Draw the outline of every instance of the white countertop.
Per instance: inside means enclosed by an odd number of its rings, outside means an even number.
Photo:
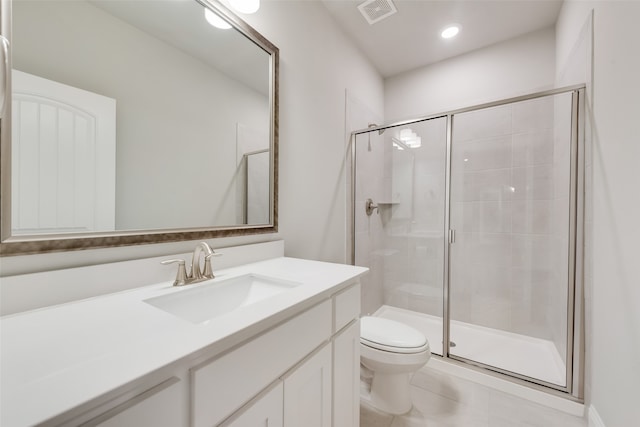
[[[215,272],[217,281],[249,273],[254,273],[302,283],[296,287],[264,300],[223,315],[206,324],[194,324],[145,303],[145,299],[189,289],[211,281],[178,288],[167,282],[0,318],[1,348],[0,425],[16,427],[38,424],[66,412],[170,364],[191,357],[206,349],[206,353],[212,355],[220,352],[329,296],[366,272],[367,268],[289,258],[277,258]]]

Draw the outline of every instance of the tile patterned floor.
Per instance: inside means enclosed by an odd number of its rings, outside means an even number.
[[[473,382],[426,368],[414,375],[411,390],[414,408],[407,414],[395,416],[379,412],[368,404],[366,399],[361,399],[361,416],[360,427],[587,427],[586,419],[574,416],[537,404]]]

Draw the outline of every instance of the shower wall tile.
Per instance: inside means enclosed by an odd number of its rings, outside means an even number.
[[[443,315],[443,304],[442,300],[443,298],[442,294],[438,295],[430,296],[413,295],[409,295],[408,305],[407,309],[421,313],[442,317]]]
[[[442,233],[444,226],[444,216],[443,214],[445,210],[444,204],[425,203],[421,202],[416,204],[416,208],[420,215],[420,219],[415,221],[410,224],[410,229],[415,232],[434,233],[438,232]]]
[[[384,304],[404,309],[409,309],[410,295],[406,293],[402,292],[398,292],[395,290],[384,290]]]
[[[571,189],[571,172],[570,168],[571,162],[570,156],[568,155],[564,158],[557,159],[554,165],[554,194],[556,198],[564,198],[568,199],[570,197]]]
[[[378,279],[374,277],[376,268],[373,267],[367,278],[362,280],[362,289],[366,291],[361,293],[361,313],[365,314],[370,314],[376,311],[383,303],[383,293]]]
[[[511,268],[500,267],[490,264],[476,264],[470,269],[469,280],[473,285],[475,295],[478,295],[490,298],[503,298],[510,299],[510,295],[513,281]]]
[[[551,200],[517,200],[512,202],[512,232],[522,234],[551,234],[554,226],[555,220],[553,213],[555,205],[555,201]]]
[[[474,172],[464,173],[462,184],[462,191],[458,193],[454,196],[456,200],[468,201],[493,200],[497,201],[502,200],[511,200],[514,193],[512,191],[512,178],[510,169],[496,169]]]
[[[508,297],[487,297],[476,295],[471,306],[471,314],[473,319],[472,323],[481,326],[501,330],[505,330],[509,331],[511,328],[511,305]]]
[[[357,231],[355,234],[355,249],[356,247],[355,259],[356,265],[368,267],[371,263],[370,249],[370,239],[369,234],[365,231]]]
[[[384,177],[382,172],[384,167],[384,147],[380,138],[374,132],[374,135],[366,134],[358,135],[356,141],[356,178],[355,182],[356,188],[356,194],[355,199],[364,201],[368,198],[379,200],[383,190]]]
[[[553,163],[554,153],[554,148],[553,131],[549,129],[534,131],[526,133],[513,134],[513,138],[512,165],[518,167],[528,166]]]
[[[519,133],[544,129],[549,129],[553,127],[554,123],[554,98],[550,97],[544,97],[513,104],[513,125],[512,132]]]
[[[413,210],[411,220],[411,230],[438,231],[442,230],[444,226],[445,196],[445,178],[443,174],[416,174],[416,191],[414,191],[413,206]]]
[[[413,151],[415,159],[415,165],[416,181],[420,175],[427,175],[438,174],[445,175],[445,171],[443,166],[446,159],[446,152],[443,148],[442,144],[438,145],[423,142],[423,145],[419,148]]]
[[[489,201],[485,202],[482,201],[478,202],[466,202],[459,204],[462,211],[462,223],[457,223],[455,227],[465,232],[507,233],[510,233],[512,229],[512,202],[508,201]]]
[[[548,285],[553,278],[553,272],[548,269],[538,268],[535,266],[526,268],[514,268],[512,271],[512,285],[511,292],[512,314],[512,332],[535,337],[550,340],[552,337],[547,324],[547,316],[545,310],[552,301],[544,299],[549,295],[548,289]]]
[[[372,218],[366,215],[366,205],[364,200],[357,200],[354,202],[355,226],[355,233],[369,232],[371,228]],[[374,216],[373,220],[374,222],[376,218]]]
[[[472,311],[472,300],[467,294],[463,293],[458,293],[454,294],[451,294],[452,301],[455,297],[455,304],[450,305],[450,310],[449,314],[452,321],[455,320],[461,322],[470,323],[474,323],[475,319],[473,318]]]
[[[426,255],[422,258],[417,255],[412,258],[412,264],[416,267],[414,267],[409,280],[416,283],[421,283],[427,286],[438,286],[442,289],[442,275],[441,270],[443,270],[443,257],[440,256],[433,258]]]
[[[497,329],[510,331],[511,327],[511,301],[510,297],[511,279],[511,267],[498,267],[492,264],[480,263],[463,263],[452,274],[450,287],[451,291],[451,301],[452,319]]]
[[[451,294],[450,306],[452,319],[459,321],[507,331],[511,329],[511,302],[510,298],[511,276],[510,266],[498,267],[494,265],[480,262],[471,262],[459,259],[458,268],[451,272],[450,290]]]
[[[553,257],[555,250],[553,241],[549,236],[528,234],[513,234],[511,238],[512,246],[511,251],[512,255],[511,259],[513,268],[531,269],[535,268],[539,270],[551,271],[553,264]]]
[[[553,200],[553,206],[551,211],[552,221],[552,233],[556,236],[568,236],[569,232],[570,208],[570,201],[568,197],[566,198],[557,198]]]
[[[511,127],[512,115],[510,106],[502,106],[455,115],[453,121],[454,129],[453,138],[454,142],[458,142],[486,138],[503,135],[507,135],[511,133]]]
[[[512,250],[511,246],[512,238],[510,234],[492,233],[458,233],[456,237],[456,242],[453,246],[461,246],[463,255],[458,261],[465,263],[476,264],[489,264],[502,267],[508,267],[512,265]]]
[[[454,160],[455,164],[464,166],[464,172],[484,170],[507,168],[511,167],[512,151],[512,138],[510,134],[503,136],[457,143],[455,151],[456,158]]]
[[[512,179],[512,184],[514,189],[513,194],[513,200],[550,200],[554,198],[554,171],[552,165],[536,165],[538,166],[522,167],[513,168],[511,173]]]

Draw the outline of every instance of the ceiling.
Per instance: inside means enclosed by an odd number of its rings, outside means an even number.
[[[348,36],[355,42],[385,78],[417,68],[553,25],[556,21],[562,4],[561,0],[392,0],[398,12],[370,26],[357,7],[366,0],[322,0],[323,4]],[[440,37],[441,30],[450,23],[456,23],[462,26],[460,33],[453,39],[445,40]]]

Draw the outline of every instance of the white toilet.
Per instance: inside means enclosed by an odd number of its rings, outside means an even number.
[[[409,411],[412,406],[410,394],[410,379],[415,372],[426,364],[431,355],[429,344],[425,336],[419,331],[409,326],[399,322],[379,317],[365,316],[361,318],[360,348],[361,352],[361,364],[373,373],[371,385],[371,404],[378,409],[391,414],[403,414]]]

